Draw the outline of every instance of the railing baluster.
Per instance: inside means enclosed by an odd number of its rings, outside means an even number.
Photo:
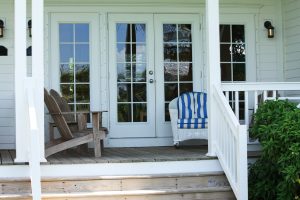
[[[277,91],[275,90],[273,90],[273,99],[275,100],[276,99],[276,95]]]
[[[235,93],[235,114],[238,120],[239,120],[239,93],[237,90]]]
[[[263,92],[263,102],[267,100],[268,96],[267,91],[265,89]]]
[[[243,108],[245,108],[244,112],[245,118],[245,123],[248,127],[249,125],[249,95],[248,91],[245,91],[244,93],[245,103],[244,101],[245,107]]]
[[[254,94],[254,114],[257,110],[258,106],[258,93],[255,89]]]
[[[225,94],[226,98],[229,104],[229,91],[226,91]]]

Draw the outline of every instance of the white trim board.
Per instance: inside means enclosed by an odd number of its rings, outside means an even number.
[[[66,177],[80,177],[103,176],[121,176],[144,175],[150,175],[173,174],[181,174],[200,173],[221,172],[223,171],[218,160],[214,159],[212,160],[186,161],[155,162],[148,162],[126,163],[109,163],[87,164],[75,164],[59,165],[41,165],[42,179],[59,177],[61,178]],[[29,165],[9,165],[5,166],[0,166],[0,179],[8,179],[15,178],[22,179],[29,178]]]

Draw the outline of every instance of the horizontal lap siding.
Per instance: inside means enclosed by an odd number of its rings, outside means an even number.
[[[1,1],[0,12],[0,18],[5,20],[6,25],[5,27],[4,38],[0,38],[0,45],[5,46],[8,50],[8,56],[0,56],[0,148],[5,149],[10,149],[15,147],[15,128],[14,91],[14,56],[13,58],[14,52],[14,19],[13,12],[14,8],[13,5],[13,1]]]
[[[284,21],[283,19],[284,29],[284,37],[285,57],[285,66],[284,70],[285,78],[286,81],[300,81],[300,1],[298,0],[282,0],[283,6],[283,15]]]

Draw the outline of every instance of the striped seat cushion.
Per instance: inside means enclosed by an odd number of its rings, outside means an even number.
[[[177,123],[177,127],[180,128],[185,129],[183,128],[188,129],[204,129],[208,127],[208,118],[194,118],[192,119],[178,119]]]
[[[208,118],[207,113],[207,94],[202,92],[195,92],[193,93],[194,97],[195,113],[195,118]]]
[[[193,91],[188,93],[183,93],[180,97],[179,95],[177,103],[178,109],[178,118],[183,119],[189,119],[196,118],[195,115],[194,97]]]

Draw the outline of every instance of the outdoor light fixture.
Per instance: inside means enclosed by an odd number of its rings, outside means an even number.
[[[32,35],[32,20],[29,20],[28,22],[28,26],[29,36],[31,39]]]
[[[0,19],[0,37],[1,39],[4,35],[4,21]]]
[[[268,38],[274,38],[274,28],[271,23],[270,21],[265,21],[264,26],[267,30],[268,32]]]

